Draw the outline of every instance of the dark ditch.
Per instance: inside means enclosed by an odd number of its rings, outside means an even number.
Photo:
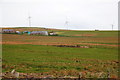
[[[60,47],[64,47],[77,48],[91,48],[89,46],[85,46],[75,45],[54,45],[52,46]]]

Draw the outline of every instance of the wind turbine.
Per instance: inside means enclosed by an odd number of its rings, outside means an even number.
[[[28,12],[28,17],[29,27],[31,27],[31,18],[33,17],[30,16],[30,12]]]
[[[67,16],[66,19],[65,24],[64,24],[67,29],[68,29],[68,26],[69,22]]]
[[[112,31],[114,26],[112,23]]]

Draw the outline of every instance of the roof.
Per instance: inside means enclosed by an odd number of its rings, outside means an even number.
[[[10,29],[4,29],[1,31],[14,31],[16,30]]]

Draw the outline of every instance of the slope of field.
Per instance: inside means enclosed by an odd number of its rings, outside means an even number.
[[[90,78],[90,76],[91,75],[87,73],[91,73],[95,75],[91,76],[92,77],[100,77],[96,74],[99,74],[104,73],[102,74],[104,78],[107,77],[108,73],[110,74],[110,77],[114,77],[113,76],[117,77],[117,73],[118,67],[117,68],[118,63],[117,58],[118,60],[118,53],[117,49],[101,48],[65,48],[50,46],[31,45],[27,44],[26,45],[22,44],[20,45],[3,45],[3,72],[8,71],[12,71],[10,70],[15,69],[19,72],[26,73],[41,73],[45,75],[48,74],[54,76],[72,76],[77,77],[80,71],[82,73],[86,72],[87,75],[84,76]],[[39,76],[41,76],[40,74]]]
[[[117,47],[119,45],[118,40],[118,32],[116,31],[56,31],[58,34],[58,36],[37,36],[33,35],[21,34],[22,35],[14,34],[3,34],[3,44],[6,44],[4,43],[9,44],[31,44],[46,45],[78,45],[76,44],[80,45],[78,44],[91,45],[102,45],[111,46],[115,46]]]
[[[15,30],[24,31],[33,31],[35,30],[40,31],[38,30],[54,31],[59,34],[57,35],[59,36],[40,36],[36,35],[18,34],[2,34],[2,43],[1,43],[3,47],[3,72],[8,72],[14,69],[16,69],[21,75],[20,77],[25,77],[24,74],[27,77],[43,77],[47,76],[54,77],[70,77],[70,76],[74,77],[78,77],[80,73],[82,77],[89,78],[96,78],[94,77],[101,78],[117,78],[118,76],[118,48],[119,44],[118,39],[118,31],[84,31],[64,30],[51,29],[39,28],[15,28]],[[72,45],[89,46],[89,48],[80,48],[62,47],[57,47],[52,45]]]

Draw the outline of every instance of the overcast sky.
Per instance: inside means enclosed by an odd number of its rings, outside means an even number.
[[[31,25],[37,27],[35,26],[50,28],[66,29],[85,30],[92,30],[96,29],[105,30],[111,30],[112,28],[112,24],[114,25],[114,29],[118,29],[118,1],[120,0],[0,0],[0,27],[12,26],[16,26],[20,27],[20,26],[24,27],[29,26],[28,21],[28,17],[29,13],[31,17]],[[67,20],[69,24],[65,25],[65,24]]]

